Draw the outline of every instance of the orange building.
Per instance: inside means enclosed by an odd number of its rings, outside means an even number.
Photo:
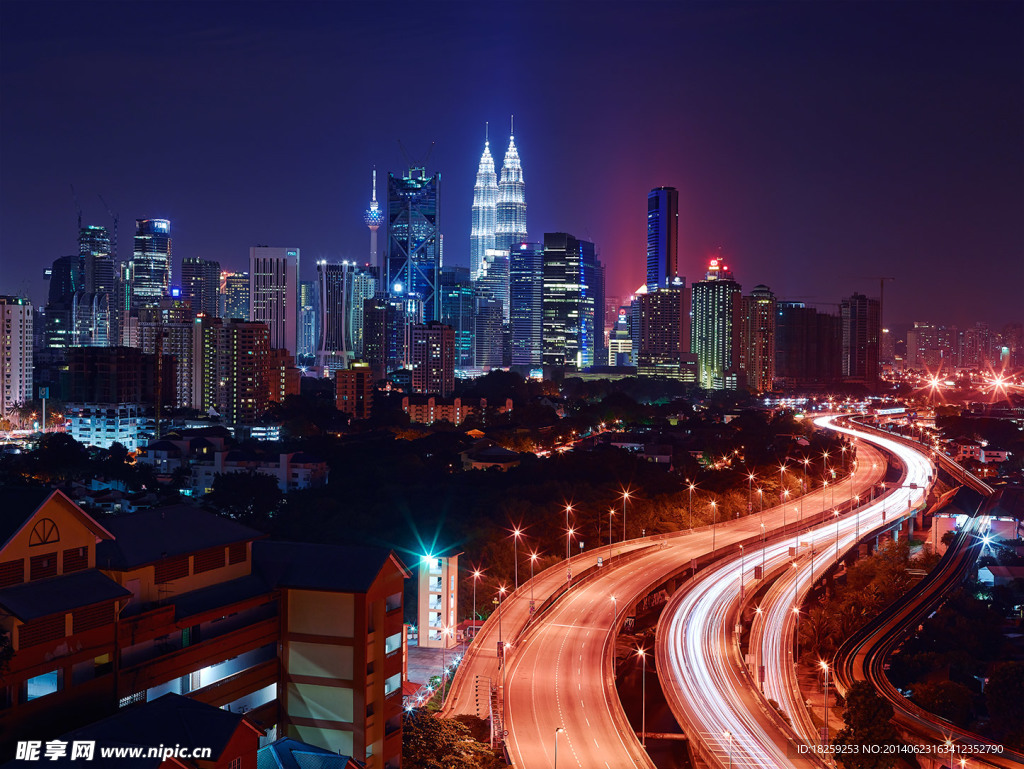
[[[336,384],[336,406],[339,411],[349,414],[356,419],[367,419],[371,416],[374,387],[374,379],[372,370],[367,362],[353,361],[349,369],[340,369],[335,372]]]
[[[266,734],[287,736],[353,757],[374,769],[399,767],[401,745],[401,642],[403,581],[411,575],[389,550],[340,546],[261,542],[259,532],[191,506],[181,505],[112,518],[100,525],[61,493],[42,489],[0,489],[0,629],[6,632],[13,654],[0,687],[0,750],[13,738],[46,740],[130,706],[173,693],[240,714]]]

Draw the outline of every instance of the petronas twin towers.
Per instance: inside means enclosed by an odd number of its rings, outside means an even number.
[[[521,162],[514,140],[513,130],[505,155],[499,183],[496,173],[494,161],[489,148],[489,141],[485,139],[485,146],[477,172],[472,209],[470,270],[473,280],[478,279],[488,250],[497,249],[506,252],[512,244],[523,242],[527,239],[525,191]]]

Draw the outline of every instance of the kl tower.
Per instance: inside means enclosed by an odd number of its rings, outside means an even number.
[[[370,231],[370,263],[375,270],[380,266],[378,263],[377,230],[384,220],[384,215],[379,206],[376,196],[376,170],[374,169],[372,173],[372,199],[369,207],[364,214],[364,222],[368,227]],[[378,280],[383,280],[383,269],[378,276]]]

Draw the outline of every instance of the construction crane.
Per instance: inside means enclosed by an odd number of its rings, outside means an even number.
[[[99,193],[96,193],[105,207],[113,222],[113,228],[111,242],[111,247],[112,257],[116,264],[117,254],[118,222],[119,220],[118,214],[115,214]]]
[[[70,184],[71,191],[74,201],[76,207],[78,231],[76,233],[76,239],[80,236],[82,225],[82,208],[73,184]]]

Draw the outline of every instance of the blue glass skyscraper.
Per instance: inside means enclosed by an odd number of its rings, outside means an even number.
[[[421,301],[425,321],[440,319],[438,286],[441,266],[439,200],[440,175],[427,176],[424,168],[410,168],[405,176],[388,175],[386,262],[387,290],[395,296],[413,297]]]
[[[511,364],[518,366],[538,367],[542,365],[543,337],[543,273],[544,245],[540,243],[520,243],[510,248],[510,296]]]
[[[647,230],[647,290],[651,292],[670,286],[673,278],[678,275],[678,190],[673,187],[659,187],[651,190],[648,195]]]

